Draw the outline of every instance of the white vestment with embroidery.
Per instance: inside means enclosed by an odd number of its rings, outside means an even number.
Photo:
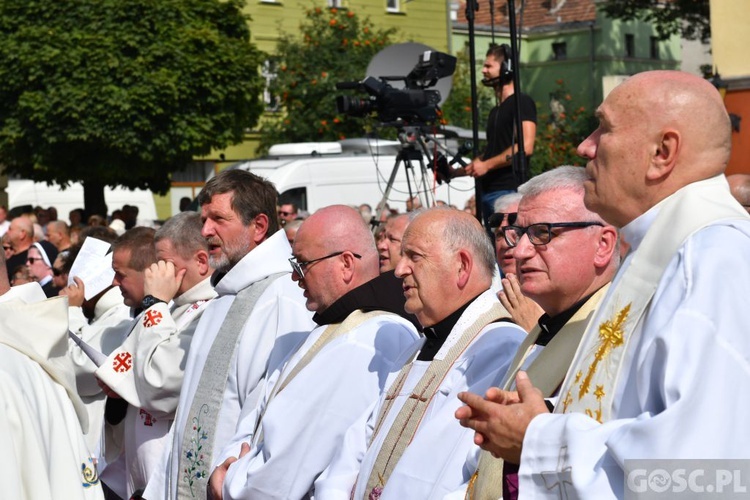
[[[624,467],[627,459],[707,459],[750,458],[750,442],[743,431],[750,406],[750,341],[746,308],[750,294],[750,222],[745,215],[734,219],[714,222],[688,236],[670,260],[658,283],[655,293],[623,354],[622,374],[613,390],[610,418],[601,423],[584,413],[546,414],[534,417],[525,435],[519,474],[520,498],[623,498],[625,491]],[[632,247],[592,323],[599,325],[614,319],[603,317],[606,304],[629,269],[643,239],[654,223],[662,206],[657,205],[622,229],[623,237]],[[712,179],[703,183],[721,182],[725,185],[717,203],[734,204],[723,179]],[[568,375],[585,374],[591,368],[574,364]],[[698,211],[706,208],[695,204],[685,209]],[[562,392],[556,410],[564,406]]]
[[[145,498],[176,499],[177,484],[184,479],[179,469],[180,454],[190,452],[171,445],[183,442],[183,431],[204,366],[211,361],[207,359],[210,348],[237,293],[251,284],[273,274],[284,272],[289,274],[275,280],[260,296],[246,322],[233,358],[217,424],[213,450],[214,458],[230,442],[242,413],[251,412],[258,404],[263,394],[266,372],[278,367],[294,348],[307,336],[314,326],[312,315],[306,308],[302,291],[291,278],[291,268],[288,260],[291,256],[291,248],[282,229],[245,255],[216,285],[217,298],[213,299],[203,314],[196,329],[188,356],[177,411],[170,438],[170,445],[166,447],[162,465],[151,478],[144,494]],[[206,480],[212,468],[212,464],[205,464],[204,469]],[[238,445],[235,455],[240,454]]]
[[[474,446],[473,432],[458,425],[453,413],[462,405],[456,395],[465,390],[482,395],[490,386],[499,384],[525,335],[525,331],[513,323],[497,322],[485,326],[465,351],[459,356],[440,385],[413,439],[396,465],[380,495],[381,500],[441,498],[467,481],[473,472],[464,462]],[[430,361],[413,361],[407,377],[379,431],[370,445],[380,408],[384,403],[384,396],[353,424],[347,432],[341,448],[328,468],[315,483],[315,500],[348,500],[354,487],[354,499],[368,499],[367,483],[384,439],[400,410],[429,366]],[[498,301],[494,292],[489,289],[472,302],[462,314],[435,358],[443,357],[451,344],[483,313]]]

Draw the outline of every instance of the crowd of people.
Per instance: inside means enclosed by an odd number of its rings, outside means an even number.
[[[72,237],[69,224],[48,219],[44,238],[34,239],[34,219],[24,215],[6,222],[7,211],[0,209],[5,265],[0,265],[0,367],[4,450],[0,471],[9,498],[209,499],[410,499],[625,498],[632,489],[627,462],[638,459],[671,460],[749,459],[742,420],[749,403],[750,351],[743,305],[750,294],[750,176],[723,176],[730,155],[731,127],[720,95],[708,82],[679,71],[638,73],[613,90],[597,110],[599,126],[577,149],[587,166],[559,166],[491,199],[494,213],[486,219],[495,241],[472,214],[446,206],[418,208],[373,222],[372,208],[332,205],[308,215],[292,203],[280,202],[273,184],[247,171],[225,170],[209,180],[197,199],[199,212],[183,211],[156,228],[102,221]],[[88,237],[107,246],[113,279],[100,286],[69,274]],[[29,283],[16,276],[20,264],[27,270]]]

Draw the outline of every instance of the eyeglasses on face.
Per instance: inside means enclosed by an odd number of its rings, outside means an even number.
[[[304,274],[307,267],[314,263],[331,258],[341,255],[348,251],[339,251],[330,254],[323,257],[303,262],[297,261],[295,257],[288,259],[292,268],[293,272],[297,274],[300,279],[304,279]],[[351,252],[354,257],[361,260],[361,255]]]
[[[64,274],[62,270],[54,267],[53,266],[52,271],[54,276],[57,277],[58,277]]]
[[[515,224],[517,217],[517,212],[509,212],[505,213],[501,212],[496,212],[491,215],[488,219],[488,224],[490,229],[497,228],[506,225],[511,225]],[[507,216],[507,223],[503,225],[503,221]]]
[[[27,257],[27,258],[26,262],[32,264],[32,266],[35,262],[39,261],[43,261],[44,260],[40,257]]]
[[[4,245],[2,246],[5,251],[11,250],[12,248],[12,246],[8,245]]]
[[[525,233],[528,236],[530,243],[535,246],[548,244],[553,238],[559,235],[558,233],[553,233],[552,229],[559,228],[565,228],[578,229],[593,226],[604,226],[599,222],[562,222],[558,223],[537,223],[524,227],[512,225],[504,227],[503,230],[506,243],[511,247],[515,247]]]
[[[285,217],[289,216],[293,214],[293,212],[279,211],[278,214],[280,216]]]

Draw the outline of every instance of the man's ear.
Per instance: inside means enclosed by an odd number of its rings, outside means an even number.
[[[617,250],[618,244],[618,235],[616,230],[611,226],[605,226],[601,231],[601,233],[597,243],[597,247],[594,258],[594,265],[598,268],[606,268],[614,257]]]
[[[350,252],[346,252],[342,254],[343,262],[343,268],[342,270],[344,282],[348,283],[354,278],[355,274],[355,266],[357,258]]]
[[[459,288],[462,289],[468,284],[471,274],[473,266],[473,258],[470,252],[464,249],[460,249],[457,255],[458,268],[457,271],[457,283]]]
[[[253,234],[253,240],[256,246],[264,241],[268,235],[267,233],[269,228],[269,219],[267,215],[262,213],[257,215],[254,219],[255,227]]]
[[[209,258],[208,253],[204,250],[198,250],[194,256],[198,269],[200,276],[206,276],[212,272],[209,262]]]
[[[670,129],[663,132],[659,142],[654,145],[654,149],[646,175],[648,181],[656,182],[661,181],[667,178],[675,167],[681,145],[681,135],[679,131]]]

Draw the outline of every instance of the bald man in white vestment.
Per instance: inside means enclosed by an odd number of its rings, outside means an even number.
[[[681,462],[687,469],[711,465],[700,460],[750,458],[750,437],[744,430],[750,406],[750,341],[746,308],[750,289],[750,217],[731,195],[723,173],[730,156],[731,126],[722,98],[710,82],[676,70],[638,73],[613,90],[598,109],[599,127],[577,148],[580,155],[588,159],[585,204],[622,231],[622,237],[632,247],[583,338],[561,390],[554,414],[549,413],[542,399],[522,372],[517,379],[519,402],[509,393],[505,405],[464,394],[468,406],[458,411],[463,423],[478,431],[475,440],[496,455],[519,465],[519,498],[623,498],[634,485],[627,473],[635,459],[658,459],[651,467],[667,467],[670,459],[698,459],[699,463]]]
[[[482,393],[491,386],[500,382],[526,333],[507,319],[508,315],[490,287],[495,269],[495,252],[481,225],[469,214],[449,208],[433,208],[418,215],[407,228],[402,241],[402,257],[396,268],[396,276],[402,278],[406,312],[414,313],[425,328],[426,340],[416,359],[404,367],[383,396],[348,430],[341,448],[329,467],[315,484],[315,500],[348,499],[352,494],[355,499],[401,499],[440,498],[467,481],[473,472],[464,464],[469,451],[475,447],[471,433],[457,425],[453,416],[460,403],[456,397],[459,392],[469,389]]]

